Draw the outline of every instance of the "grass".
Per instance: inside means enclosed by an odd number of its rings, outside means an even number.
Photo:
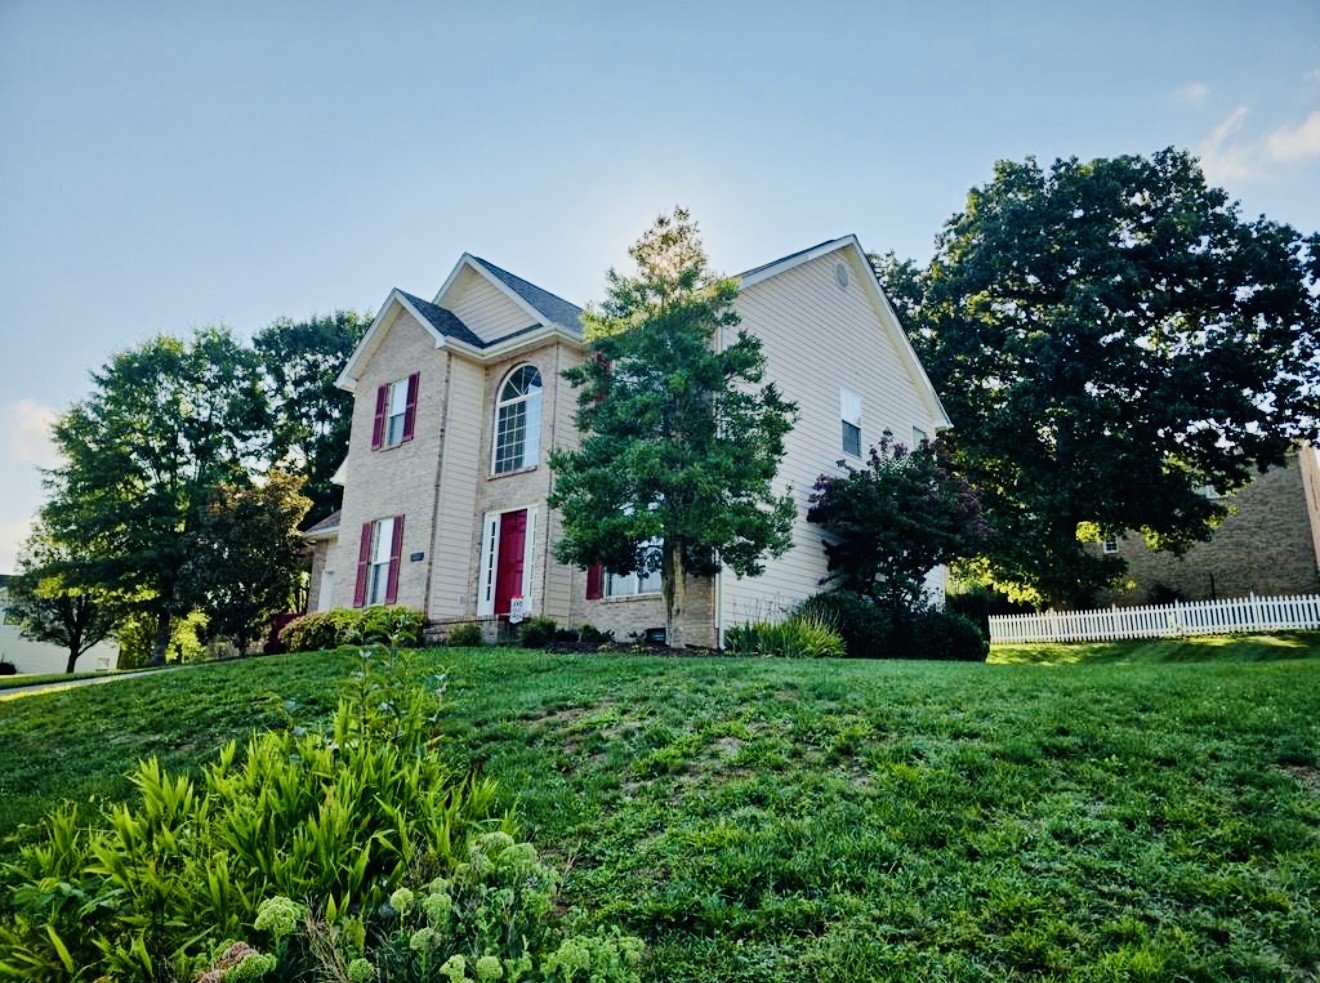
[[[993,664],[1012,664],[1059,665],[1128,663],[1146,664],[1213,661],[1251,662],[1320,657],[1320,632],[1291,632],[1269,635],[1211,636],[1086,643],[1040,643],[1025,645],[997,645],[992,647],[988,661]]]
[[[659,980],[1295,980],[1315,978],[1320,959],[1320,661],[1308,642],[1290,659],[1244,662],[1231,644],[1212,662],[1098,662],[1065,669],[1041,666],[564,656],[509,650],[447,651],[429,656],[450,666],[452,752],[499,781],[538,846],[566,871],[566,901],[648,938],[648,978]],[[297,700],[303,717],[323,715],[350,660],[340,654],[243,661],[13,700],[0,709],[0,834],[36,817],[59,797],[123,796],[122,773],[143,753],[186,768],[208,759],[220,739],[283,720],[283,701]]]
[[[91,672],[69,674],[65,673],[47,673],[17,674],[0,676],[0,692],[9,689],[24,687],[47,683],[63,682],[91,677],[102,674]]]

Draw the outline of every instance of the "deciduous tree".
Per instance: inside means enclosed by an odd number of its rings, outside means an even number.
[[[1206,485],[1231,492],[1263,469],[1282,464],[1292,441],[1317,435],[1320,238],[1262,218],[1247,221],[1223,191],[1208,186],[1194,157],[1167,149],[1150,157],[1058,161],[1045,170],[1034,161],[998,163],[991,182],[970,192],[965,210],[948,220],[926,268],[884,257],[876,266],[902,315],[953,423],[952,444],[956,465],[977,487],[992,530],[982,567],[989,579],[1018,598],[1076,604],[1115,579],[1123,564],[1086,549],[1084,541],[1139,529],[1151,546],[1179,551],[1208,536],[1225,508],[1197,492]]]
[[[93,377],[95,392],[59,418],[52,433],[64,463],[47,473],[50,497],[41,514],[54,541],[77,550],[78,561],[68,570],[71,583],[133,598],[133,607],[155,619],[157,633],[152,660],[163,661],[173,618],[191,611],[192,600],[179,584],[202,509],[220,486],[248,484],[251,473],[264,467],[272,448],[270,412],[258,358],[224,329],[199,330],[190,342],[163,335],[115,356]]]
[[[227,638],[243,653],[261,633],[269,617],[292,609],[306,549],[297,531],[311,503],[301,492],[305,479],[274,470],[257,484],[225,484],[211,490],[191,525],[184,564],[179,575],[179,595],[207,618],[207,636]]]
[[[18,624],[21,635],[30,639],[59,646],[69,652],[65,672],[72,673],[80,656],[97,644],[111,637],[123,612],[123,605],[114,595],[94,587],[78,586],[70,575],[77,566],[77,558],[68,548],[54,542],[44,528],[38,526],[26,543],[19,559],[19,574],[8,583],[9,614]]]
[[[950,472],[936,444],[925,441],[913,450],[895,443],[887,430],[879,446],[872,448],[866,466],[857,469],[843,461],[844,475],[822,475],[815,485],[807,518],[830,535],[824,542],[831,579],[837,588],[871,598],[897,615],[915,610],[923,605],[926,577],[933,569],[975,555],[988,531],[975,493],[964,479]]]
[[[785,552],[795,511],[791,495],[775,491],[773,481],[796,410],[771,383],[763,384],[764,359],[759,340],[737,329],[736,282],[711,273],[695,224],[680,208],[671,216],[661,216],[629,251],[638,268],[632,277],[609,270],[606,302],[584,315],[589,343],[586,362],[564,373],[579,392],[577,423],[584,436],[578,450],[557,449],[550,457],[556,483],[549,505],[563,510],[564,534],[555,550],[561,561],[584,566],[599,562],[612,571],[661,571],[668,643],[681,648],[685,576],[711,574],[723,565],[744,576],[761,572],[763,557]]]
[[[273,430],[281,448],[289,454],[284,467],[306,477],[305,493],[312,501],[310,516],[314,521],[323,518],[340,506],[343,491],[330,480],[347,455],[353,396],[334,384],[372,318],[353,311],[337,311],[329,315],[318,315],[302,321],[279,319],[255,335],[252,341],[263,362],[272,398]]]

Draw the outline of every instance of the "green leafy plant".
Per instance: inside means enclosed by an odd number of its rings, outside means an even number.
[[[519,628],[519,638],[523,647],[528,648],[545,648],[555,640],[557,625],[553,619],[545,616],[536,616],[527,621]]]
[[[280,633],[280,639],[291,652],[324,650],[346,645],[385,643],[406,647],[417,647],[423,643],[426,618],[421,612],[402,606],[375,606],[361,609],[341,609],[304,615],[290,622]]]
[[[578,629],[579,640],[584,643],[605,645],[614,642],[614,632],[609,630],[601,630],[590,624],[583,624]]]
[[[827,616],[812,612],[797,614],[778,622],[762,620],[731,628],[726,631],[726,650],[735,655],[749,655],[766,657],[803,658],[843,657],[846,653],[844,642]]]
[[[480,625],[474,622],[468,622],[456,625],[450,629],[446,639],[448,645],[456,647],[479,647],[485,642]]]
[[[317,918],[360,940],[368,917],[409,874],[449,874],[465,859],[468,839],[493,827],[512,830],[512,819],[495,811],[496,787],[492,781],[466,778],[449,765],[438,740],[445,678],[426,671],[415,654],[396,649],[363,651],[326,732],[299,727],[254,734],[243,749],[230,741],[197,780],[164,770],[155,758],[143,761],[131,777],[137,801],[109,805],[88,825],[73,804],[59,808],[46,820],[43,837],[25,847],[8,872],[11,913],[0,925],[0,977],[39,981],[68,979],[76,967],[96,967],[114,979],[157,979],[166,966],[179,975],[210,967],[218,941],[237,938],[261,916],[260,903],[275,896],[310,899]]]

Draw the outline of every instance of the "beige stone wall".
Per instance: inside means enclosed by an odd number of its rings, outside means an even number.
[[[1295,459],[1288,467],[1270,470],[1227,500],[1234,510],[1210,541],[1196,545],[1181,558],[1165,552],[1147,550],[1138,534],[1130,534],[1119,542],[1119,554],[1128,564],[1132,588],[1101,599],[1102,603],[1147,604],[1156,585],[1171,588],[1189,600],[1250,596],[1289,595],[1320,592],[1316,550],[1301,469]]]
[[[663,597],[658,594],[635,597],[607,598],[589,601],[585,599],[585,573],[579,571],[575,580],[576,596],[571,624],[577,625],[588,623],[601,630],[612,631],[617,641],[627,642],[631,633],[640,633],[652,628],[664,628],[666,620]],[[713,578],[687,578],[682,625],[685,643],[691,646],[712,647],[716,645],[715,633],[716,615]]]
[[[433,522],[449,355],[435,348],[434,336],[404,311],[399,311],[358,379],[346,471],[346,482],[338,543],[329,560],[335,572],[334,607],[351,607],[353,602],[361,529],[366,522],[399,514],[405,517],[397,603],[424,611],[433,535]],[[412,372],[420,372],[414,439],[380,451],[371,448],[377,386],[407,378]],[[423,552],[423,561],[410,561],[411,553]]]

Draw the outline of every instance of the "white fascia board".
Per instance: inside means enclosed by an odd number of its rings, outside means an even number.
[[[561,326],[552,323],[544,325],[536,329],[484,348],[479,348],[453,338],[447,339],[447,347],[454,352],[463,354],[475,361],[484,363],[498,360],[551,339],[556,339],[581,347],[584,343],[582,338],[566,330]]]
[[[355,349],[335,382],[336,387],[355,393],[360,367],[375,350],[387,326],[392,308],[396,304],[411,315],[418,323],[434,337],[437,348],[444,347],[447,340],[403,295],[396,287],[390,293],[372,323]]]
[[[473,269],[488,279],[488,281],[506,296],[512,302],[532,318],[533,323],[554,323],[546,321],[545,315],[534,307],[504,283],[502,279],[491,272],[478,260],[466,253],[465,258]]]
[[[331,539],[338,539],[339,527],[335,526],[301,534],[305,542],[316,542]]]
[[[857,240],[853,234],[820,245],[801,255],[792,256],[749,275],[739,278],[741,289],[745,289],[847,246],[850,242],[856,244]]]
[[[545,323],[545,315],[536,309],[491,272],[475,257],[465,251],[432,301],[439,306],[444,306],[442,301],[464,268],[469,268],[486,280],[520,309],[530,317],[532,323]]]
[[[952,425],[943,405],[875,274],[864,249],[854,233],[816,247],[803,254],[791,257],[739,280],[741,291],[836,251],[853,249],[867,274],[862,278],[885,326],[891,335],[908,370],[936,420],[936,429],[947,429]]]

